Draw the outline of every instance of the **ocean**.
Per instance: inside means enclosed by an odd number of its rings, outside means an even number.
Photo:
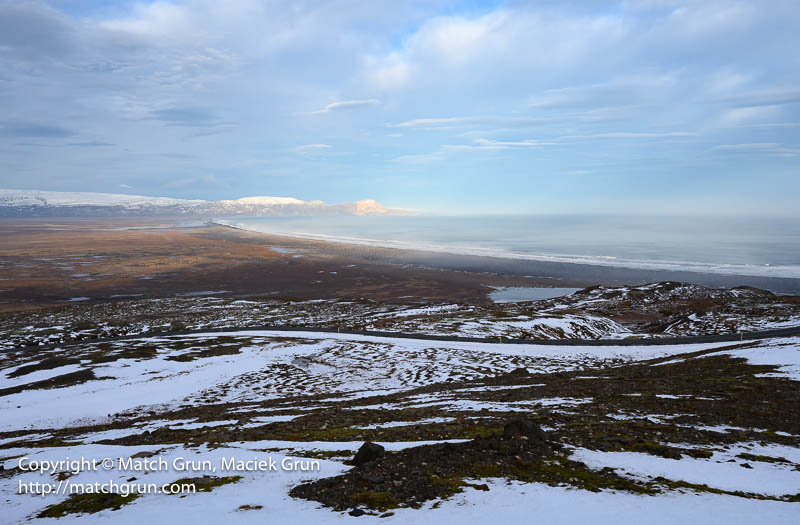
[[[525,216],[393,216],[335,217],[240,217],[216,219],[219,224],[252,231],[342,243],[492,257],[586,264],[652,270],[671,270],[721,274],[775,277],[800,278],[800,220],[781,218],[748,218],[637,216],[529,215]]]

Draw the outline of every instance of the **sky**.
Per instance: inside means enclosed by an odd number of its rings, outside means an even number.
[[[385,205],[441,213],[654,213],[800,216],[800,1],[784,0],[457,1],[342,1],[200,0],[141,2],[84,0],[0,1],[0,188],[106,192],[216,200],[260,195],[340,202],[374,198]]]

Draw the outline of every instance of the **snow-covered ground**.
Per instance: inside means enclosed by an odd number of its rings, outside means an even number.
[[[106,510],[93,514],[69,515],[58,519],[58,523],[103,523],[126,524],[157,523],[281,523],[316,524],[354,522],[425,524],[433,522],[445,524],[500,522],[515,524],[531,523],[533,513],[537,522],[552,524],[594,523],[598,524],[629,523],[669,524],[694,523],[727,525],[760,523],[769,524],[796,524],[798,504],[743,499],[726,495],[682,493],[678,492],[656,497],[613,492],[596,493],[544,485],[486,479],[489,491],[470,489],[438,504],[434,510],[430,504],[420,509],[397,509],[389,520],[371,516],[352,517],[345,514],[333,513],[311,502],[289,498],[288,489],[302,480],[331,476],[348,469],[339,462],[321,460],[319,472],[258,472],[247,475],[239,482],[216,488],[213,492],[190,494],[184,497],[165,494],[147,494],[116,511]],[[16,491],[19,482],[42,481],[38,472],[19,475],[20,480],[0,479],[0,491],[3,495],[3,523],[23,523],[57,497],[7,496]],[[37,453],[31,458],[57,460],[65,456],[95,458],[128,456],[135,451],[120,447],[91,445]],[[242,447],[188,450],[182,447],[172,447],[160,455],[169,462],[179,457],[208,459],[216,464],[224,457],[248,457],[256,454]],[[104,472],[83,472],[68,479],[75,483],[106,482],[111,476],[124,483],[129,474],[110,475]],[[169,483],[181,476],[172,472],[150,472],[139,483]],[[273,454],[279,464],[287,454]],[[262,507],[249,510],[239,510],[246,505]]]
[[[291,343],[287,344],[285,331],[247,331],[164,337],[149,337],[117,343],[120,350],[155,345],[162,350],[152,359],[124,358],[105,363],[80,365],[92,369],[99,379],[58,389],[58,395],[47,389],[30,390],[0,397],[0,430],[47,428],[68,423],[100,421],[112,414],[145,405],[173,407],[186,401],[197,402],[212,390],[218,400],[243,402],[287,396],[332,393],[365,395],[417,387],[451,378],[467,379],[507,372],[520,367],[540,373],[589,368],[634,360],[667,356],[712,348],[714,344],[629,347],[561,347],[541,345],[497,344],[454,342],[433,344],[429,341],[343,334],[320,334],[312,331],[291,333]],[[233,344],[240,344],[238,354],[214,356],[183,362],[173,359],[201,347],[201,342],[233,337]],[[36,373],[35,380],[74,372],[77,365],[68,365]],[[4,369],[3,387],[33,382],[25,376],[12,379],[7,377],[20,367]],[[47,352],[47,357],[64,354],[57,349]],[[171,348],[178,342],[189,344],[179,350]],[[218,385],[226,385],[224,393],[216,392]],[[89,352],[94,345],[88,344],[81,348]]]
[[[155,299],[123,298],[128,300],[94,304],[76,296],[68,307],[34,313],[0,315],[0,349],[5,349],[174,330],[176,325],[191,330],[272,326],[329,327],[345,330],[365,330],[489,338],[528,339],[608,339],[725,334],[800,326],[800,303],[794,297],[778,296],[756,289],[712,289],[694,285],[666,282],[634,287],[593,287],[560,297],[529,302],[486,305],[413,303],[409,304],[380,304],[369,301],[329,300],[296,301],[267,298],[252,300],[224,296],[226,290],[201,290],[181,293],[179,297]],[[92,269],[96,258],[77,255],[20,264],[46,264],[73,271],[78,267],[93,280],[96,276]]]
[[[441,503],[434,509],[429,505],[421,509],[396,509],[389,522],[409,524],[442,523],[447,525],[468,522],[485,523],[489,520],[517,524],[530,523],[532,512],[541,523],[570,524],[587,522],[600,524],[629,523],[672,524],[698,522],[723,525],[760,523],[779,524],[796,523],[798,505],[771,501],[747,500],[727,495],[674,493],[657,497],[609,492],[596,493],[537,484],[487,480],[489,491],[468,490]],[[307,501],[293,499],[287,496],[288,489],[302,479],[312,479],[334,475],[347,469],[339,462],[321,460],[319,472],[281,472],[253,473],[236,483],[216,488],[213,492],[190,494],[185,497],[163,494],[147,494],[116,511],[107,510],[94,514],[59,517],[58,523],[106,523],[125,524],[156,523],[298,523],[387,522],[375,516],[354,517],[332,512]],[[47,497],[20,496],[10,499],[4,498],[3,523],[22,523],[55,498]],[[119,447],[90,445],[34,454],[31,458],[57,460],[65,456],[95,458],[128,456],[134,451]],[[223,457],[245,457],[248,449],[239,447],[188,450],[182,447],[174,447],[161,454],[169,463],[177,457],[202,457],[217,463]],[[25,473],[17,480],[0,480],[0,491],[5,495],[15,491],[18,482],[41,481],[39,473]],[[68,479],[75,483],[106,482],[110,476],[104,472],[83,472]],[[180,476],[170,472],[150,472],[141,482],[162,484],[174,481]],[[127,474],[117,474],[118,483],[124,483]],[[245,505],[262,507],[252,510],[238,510]],[[274,458],[279,464],[286,454],[274,454]]]
[[[356,431],[401,431],[412,426],[454,425],[466,417],[491,418],[493,413],[535,412],[542,409],[566,422],[576,410],[595,405],[597,398],[579,393],[519,400],[508,396],[541,389],[550,374],[580,370],[569,382],[607,380],[593,373],[659,357],[676,365],[695,358],[684,354],[706,352],[706,357],[725,355],[746,359],[748,363],[778,365],[767,377],[789,378],[786,388],[800,388],[800,338],[773,339],[733,349],[719,344],[623,347],[584,347],[428,341],[342,334],[294,333],[255,330],[248,332],[214,333],[142,338],[112,343],[90,343],[47,351],[23,361],[3,355],[0,362],[0,388],[21,387],[90,369],[93,379],[54,388],[32,388],[0,396],[0,448],[0,497],[3,503],[2,523],[25,523],[47,506],[64,500],[66,496],[20,494],[20,483],[67,481],[71,484],[114,481],[162,484],[201,474],[177,472],[174,468],[131,473],[117,469],[80,472],[60,480],[55,475],[16,471],[20,456],[38,460],[126,458],[140,452],[151,452],[171,463],[176,457],[207,460],[216,466],[227,457],[309,460],[309,454],[356,450],[362,440],[334,439],[325,441],[263,440],[231,441],[217,445],[163,442],[155,445],[98,444],[102,441],[169,430],[252,429],[258,425],[291,424],[306,413],[324,418],[331,406],[342,412],[396,410],[397,419],[372,421],[352,427]],[[426,503],[421,509],[398,508],[386,520],[397,523],[530,522],[532,515],[544,523],[687,523],[796,523],[800,504],[678,489],[651,496],[611,490],[594,493],[565,486],[487,479],[488,492],[471,488],[444,501]],[[349,470],[342,457],[322,455],[318,460],[319,471],[214,471],[213,476],[242,475],[242,480],[189,495],[146,494],[119,509],[61,517],[59,523],[161,523],[167,521],[206,523],[336,523],[353,520],[378,521],[377,516],[352,517],[288,495],[289,489],[303,481],[331,477]],[[779,497],[800,492],[800,449],[793,434],[783,433],[796,444],[763,444],[747,436],[737,443],[714,447],[711,457],[672,459],[634,451],[604,451],[575,446],[567,447],[572,457],[593,469],[612,468],[629,479],[650,480],[659,476],[726,491]],[[470,386],[470,381],[497,377],[521,369],[535,375],[523,385]],[[218,419],[166,416],[172,412],[208,404],[223,407]],[[53,357],[72,358],[75,362],[22,374],[23,368]],[[432,407],[452,416],[403,419],[409,410]],[[693,401],[684,392],[664,393],[652,397],[661,404]],[[50,446],[41,441],[75,426],[76,434]],[[421,442],[383,440],[387,450],[403,450]],[[743,454],[781,458],[774,462],[750,461],[752,468],[743,467]],[[400,400],[359,399],[413,391]],[[424,388],[450,381],[461,385],[437,392]],[[117,422],[116,428],[90,426]],[[241,413],[258,414],[239,422]]]

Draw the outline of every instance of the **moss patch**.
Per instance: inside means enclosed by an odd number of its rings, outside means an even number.
[[[737,455],[737,457],[748,461],[752,461],[772,463],[782,463],[791,464],[792,462],[787,459],[783,457],[777,457],[762,455],[756,455],[748,453],[742,453]]]
[[[213,476],[206,476],[190,478],[182,478],[171,483],[171,485],[193,486],[195,492],[210,492],[215,488],[224,485],[237,482],[242,479],[242,476],[238,475],[234,476],[217,477]]]
[[[122,496],[118,494],[110,494],[95,493],[91,494],[78,494],[72,495],[66,500],[60,503],[48,506],[36,516],[40,518],[58,518],[70,514],[94,513],[109,509],[116,510],[138,498],[140,494],[133,494],[126,496]]]

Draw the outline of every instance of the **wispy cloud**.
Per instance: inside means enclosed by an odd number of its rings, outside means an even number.
[[[165,188],[175,189],[179,189],[195,187],[200,187],[208,185],[219,186],[226,186],[227,184],[218,177],[214,175],[204,175],[200,176],[195,176],[168,180],[164,185]]]
[[[780,115],[779,106],[773,105],[762,105],[760,106],[746,106],[729,108],[723,112],[718,120],[720,127],[737,127],[752,121],[767,121],[775,117]]]
[[[524,149],[538,149],[548,147],[565,146],[577,140],[583,141],[598,139],[604,140],[615,139],[655,139],[681,137],[692,137],[697,135],[691,132],[609,132],[587,135],[574,135],[562,136],[550,139],[495,140],[484,138],[475,138],[471,144],[446,144],[439,147],[436,151],[429,153],[404,155],[391,160],[397,162],[416,164],[425,164],[445,160],[451,153],[468,152],[475,152],[510,151]]]
[[[85,141],[81,142],[73,142],[65,144],[66,146],[71,147],[103,147],[114,146],[115,144],[107,142],[101,141]]]
[[[0,136],[20,138],[61,138],[71,136],[75,134],[72,130],[66,128],[58,125],[46,124],[36,122],[18,121],[0,123]]]
[[[621,132],[610,132],[582,135],[567,135],[558,138],[562,140],[575,140],[598,139],[648,139],[669,138],[696,137],[698,133],[685,131],[665,132]]]
[[[487,148],[540,148],[546,146],[552,146],[558,144],[556,141],[529,139],[517,141],[500,141],[485,139],[476,139],[475,142],[478,147]]]
[[[230,126],[234,123],[224,121],[217,116],[216,112],[207,108],[197,107],[170,107],[156,110],[150,112],[150,118],[163,122],[169,125],[204,128],[212,128],[222,126]]]
[[[753,143],[725,144],[714,146],[714,150],[740,153],[747,154],[757,153],[764,154],[791,157],[800,155],[800,147],[793,147],[778,143],[766,142],[764,143]]]
[[[727,102],[741,107],[764,106],[768,106],[800,103],[800,88],[794,88],[772,87],[764,89],[748,91],[723,99],[722,102]]]
[[[793,128],[800,127],[800,122],[778,122],[774,123],[752,124],[746,124],[741,127],[749,128]]]
[[[488,120],[486,117],[446,117],[442,118],[419,118],[397,123],[387,123],[386,127],[397,128],[440,127],[450,127],[458,125],[478,123]]]
[[[374,106],[380,104],[379,99],[366,99],[362,100],[354,100],[340,101],[329,104],[321,109],[305,113],[311,115],[322,114],[370,106]]]
[[[412,165],[424,165],[443,161],[447,159],[447,152],[443,148],[439,150],[431,153],[415,154],[402,155],[391,159],[391,162],[396,163]]]
[[[324,152],[331,149],[332,147],[331,145],[319,143],[314,144],[310,144],[300,145],[293,148],[293,152],[304,155],[313,154]]]

